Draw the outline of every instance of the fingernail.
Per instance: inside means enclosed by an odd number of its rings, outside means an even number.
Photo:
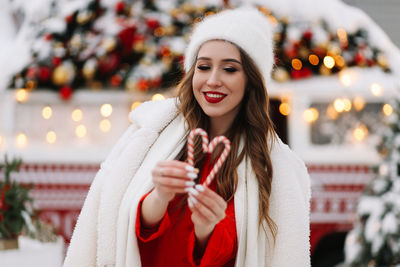
[[[184,183],[186,184],[185,185],[188,187],[192,187],[196,184],[192,181],[188,181]]]
[[[193,172],[188,172],[187,175],[187,177],[193,179],[197,178],[197,174]]]
[[[189,189],[188,187],[188,192],[193,195],[196,196],[200,195],[198,194],[200,193],[193,188],[191,186]]]
[[[201,185],[197,184],[199,185],[196,185],[195,187],[198,191],[203,192],[205,191],[205,188]]]
[[[194,167],[190,165],[186,165],[185,168],[188,172],[194,172],[195,170],[195,168]]]
[[[193,208],[193,204],[190,198],[188,198],[188,204],[190,208]]]
[[[195,206],[198,202],[197,199],[193,198],[195,197],[190,196],[189,199]]]

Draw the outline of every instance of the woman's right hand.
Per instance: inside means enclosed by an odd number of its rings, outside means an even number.
[[[172,200],[176,194],[182,193],[186,193],[185,189],[192,187],[196,184],[192,181],[197,178],[198,169],[193,168],[192,166],[185,162],[180,161],[176,160],[169,160],[167,161],[162,161],[158,162],[152,172],[152,180],[155,186],[153,192],[160,200],[164,202],[168,202]]]

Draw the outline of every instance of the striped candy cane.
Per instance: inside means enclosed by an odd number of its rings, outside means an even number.
[[[213,139],[209,145],[208,142],[208,135],[204,130],[200,128],[196,128],[189,133],[188,139],[187,154],[188,154],[187,161],[191,166],[194,166],[194,137],[197,135],[201,135],[202,139],[202,149],[204,153],[212,153],[214,149],[219,143],[223,143],[225,146],[224,150],[216,162],[211,171],[207,177],[203,185],[208,186],[212,181],[226,159],[231,148],[229,139],[224,136],[218,136]]]
[[[229,139],[224,136],[218,136],[213,139],[208,147],[209,154],[210,153],[212,153],[214,149],[219,143],[222,143],[226,146],[216,162],[206,179],[203,185],[208,186],[212,181],[226,159],[230,151],[231,147]]]
[[[195,128],[197,129],[194,129],[190,132],[188,137],[187,154],[187,160],[190,165],[194,167],[194,137],[197,135],[201,135],[202,139],[202,149],[204,153],[207,153],[208,151],[208,135],[206,131],[200,128]]]

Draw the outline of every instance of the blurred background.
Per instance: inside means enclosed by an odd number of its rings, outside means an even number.
[[[222,10],[246,4],[256,6],[273,24],[276,56],[272,82],[267,86],[271,102],[271,114],[279,136],[305,161],[312,180],[312,194],[310,220],[312,266],[400,266],[400,125],[399,121],[400,59],[399,1],[393,0],[327,0],[323,1],[313,0],[233,0],[187,0],[0,0],[0,265],[6,267],[33,266],[61,266],[78,216],[91,182],[110,149],[130,124],[129,113],[144,101],[158,101],[176,95],[176,84],[183,75],[183,55],[191,29],[199,20]]]

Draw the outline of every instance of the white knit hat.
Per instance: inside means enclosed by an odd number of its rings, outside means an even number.
[[[197,24],[191,36],[188,47],[186,48],[184,66],[187,73],[195,62],[200,46],[204,43],[210,40],[225,40],[235,44],[246,52],[252,59],[263,76],[265,83],[270,82],[271,73],[274,62],[273,51],[273,37],[270,23],[266,17],[255,8],[245,7],[223,11],[214,15],[209,16]]]

